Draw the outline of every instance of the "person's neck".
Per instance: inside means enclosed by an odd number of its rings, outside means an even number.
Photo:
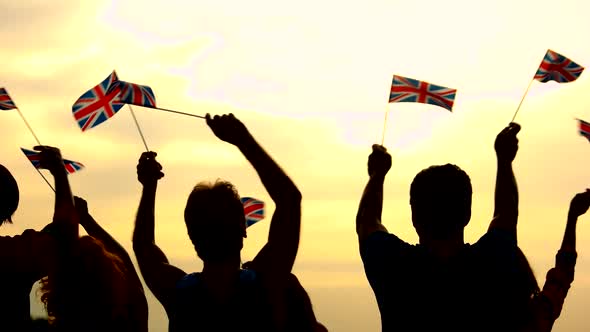
[[[204,263],[202,274],[205,278],[214,281],[218,281],[222,282],[234,276],[236,272],[240,270],[240,265],[241,263],[239,254],[237,256],[227,260],[214,262],[206,261]]]
[[[441,260],[447,260],[455,256],[463,249],[465,245],[463,232],[458,232],[460,233],[450,234],[449,236],[442,238],[437,238],[430,236],[420,236],[420,244],[427,250],[429,254]]]

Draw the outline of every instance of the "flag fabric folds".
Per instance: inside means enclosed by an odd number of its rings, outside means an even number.
[[[5,88],[0,88],[0,110],[8,110],[15,109],[17,108],[14,102],[8,94]]]
[[[124,105],[119,99],[120,88],[117,84],[118,80],[115,70],[106,79],[96,86],[83,94],[74,104],[72,108],[74,117],[83,132],[100,124],[115,115]]]
[[[579,134],[583,136],[590,141],[590,123],[582,120],[580,119],[578,119],[579,123]]]
[[[551,50],[548,50],[534,77],[534,79],[544,83],[553,80],[559,83],[562,83],[574,81],[580,76],[584,68],[571,60],[560,54]]]
[[[21,149],[22,151],[32,164],[36,168],[40,168],[39,152],[22,148]],[[70,174],[74,173],[84,168],[83,164],[78,162],[65,159],[63,159],[64,166],[67,172]]]
[[[442,107],[452,112],[452,108],[456,93],[456,89],[452,89],[405,77],[394,75],[389,98],[389,103],[398,102],[413,102],[430,104]]]
[[[264,202],[251,197],[241,197],[241,201],[243,205],[246,219],[246,226],[248,227],[263,219],[264,219]]]
[[[155,96],[152,89],[148,86],[140,85],[123,81],[119,81],[118,83],[121,92],[119,97],[119,101],[123,103],[136,105],[153,108],[156,108],[156,103]]]

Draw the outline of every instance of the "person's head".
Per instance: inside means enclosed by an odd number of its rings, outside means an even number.
[[[212,184],[204,182],[197,184],[189,195],[184,214],[187,231],[199,257],[205,262],[223,262],[238,257],[243,245],[243,239],[246,235],[246,226],[243,206],[236,190],[231,183],[219,180]]]
[[[16,181],[10,172],[2,165],[0,165],[0,226],[5,222],[12,223],[11,217],[16,210],[18,206],[19,198],[19,191],[18,186]]]
[[[425,236],[433,238],[444,239],[456,234],[461,233],[470,220],[471,214],[472,190],[469,176],[456,165],[448,164],[432,166],[418,173],[411,184],[410,195],[410,201],[412,212],[412,220],[417,232],[420,237]]]
[[[117,256],[106,250],[102,242],[90,236],[82,236],[69,254],[68,264],[57,264],[47,277],[42,280],[41,299],[45,305],[50,321],[57,326],[66,330],[70,328],[82,328],[87,331],[95,331],[92,326],[99,328],[128,315],[127,308],[128,300],[126,271],[123,261]]]

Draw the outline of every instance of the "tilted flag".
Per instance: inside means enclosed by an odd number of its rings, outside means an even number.
[[[8,94],[5,88],[0,88],[0,110],[8,110],[15,109],[17,108],[14,102]]]
[[[136,105],[153,108],[156,108],[156,100],[153,91],[150,87],[122,81],[118,82],[121,92],[119,97],[119,101],[123,103]]]
[[[576,63],[560,54],[550,50],[548,50],[534,77],[534,79],[544,83],[553,80],[559,83],[562,83],[574,81],[580,76],[584,68]]]
[[[83,131],[96,126],[110,118],[116,114],[118,110],[125,105],[119,101],[120,88],[116,83],[119,81],[114,70],[106,79],[96,86],[82,95],[74,104],[72,108],[74,117],[81,129]]]
[[[33,165],[36,168],[40,168],[40,152],[35,151],[22,148],[21,149],[25,155]],[[64,166],[67,172],[70,174],[74,173],[84,168],[83,164],[78,162],[65,159],[63,159]]]
[[[251,197],[241,197],[241,201],[243,205],[246,219],[246,227],[248,227],[263,219],[264,219],[264,202]]]
[[[578,119],[579,123],[579,134],[583,136],[590,141],[590,123],[587,122],[580,119]]]
[[[398,102],[413,102],[431,104],[442,107],[452,112],[452,108],[456,93],[456,89],[452,89],[409,78],[394,75],[389,98],[389,103]]]

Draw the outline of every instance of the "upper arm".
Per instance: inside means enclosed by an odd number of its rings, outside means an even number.
[[[282,201],[278,201],[276,205],[276,209],[272,217],[268,240],[265,245],[253,260],[253,263],[259,271],[270,272],[289,273],[294,264],[298,249],[300,234],[301,212],[301,196],[298,191],[293,196]]]
[[[517,215],[506,215],[496,214],[492,220],[488,229],[488,232],[496,230],[496,231],[500,231],[505,233],[515,238],[516,240],[517,234]]]
[[[170,303],[177,281],[187,274],[184,271],[170,264],[162,251],[154,244],[147,246],[142,246],[134,243],[134,252],[136,256],[141,273],[146,284],[154,295],[162,304],[167,310]]]
[[[383,232],[388,233],[388,231],[384,225],[379,222],[375,220],[376,221],[364,221],[357,224],[357,232],[359,244],[366,240],[369,236],[375,232]]]

